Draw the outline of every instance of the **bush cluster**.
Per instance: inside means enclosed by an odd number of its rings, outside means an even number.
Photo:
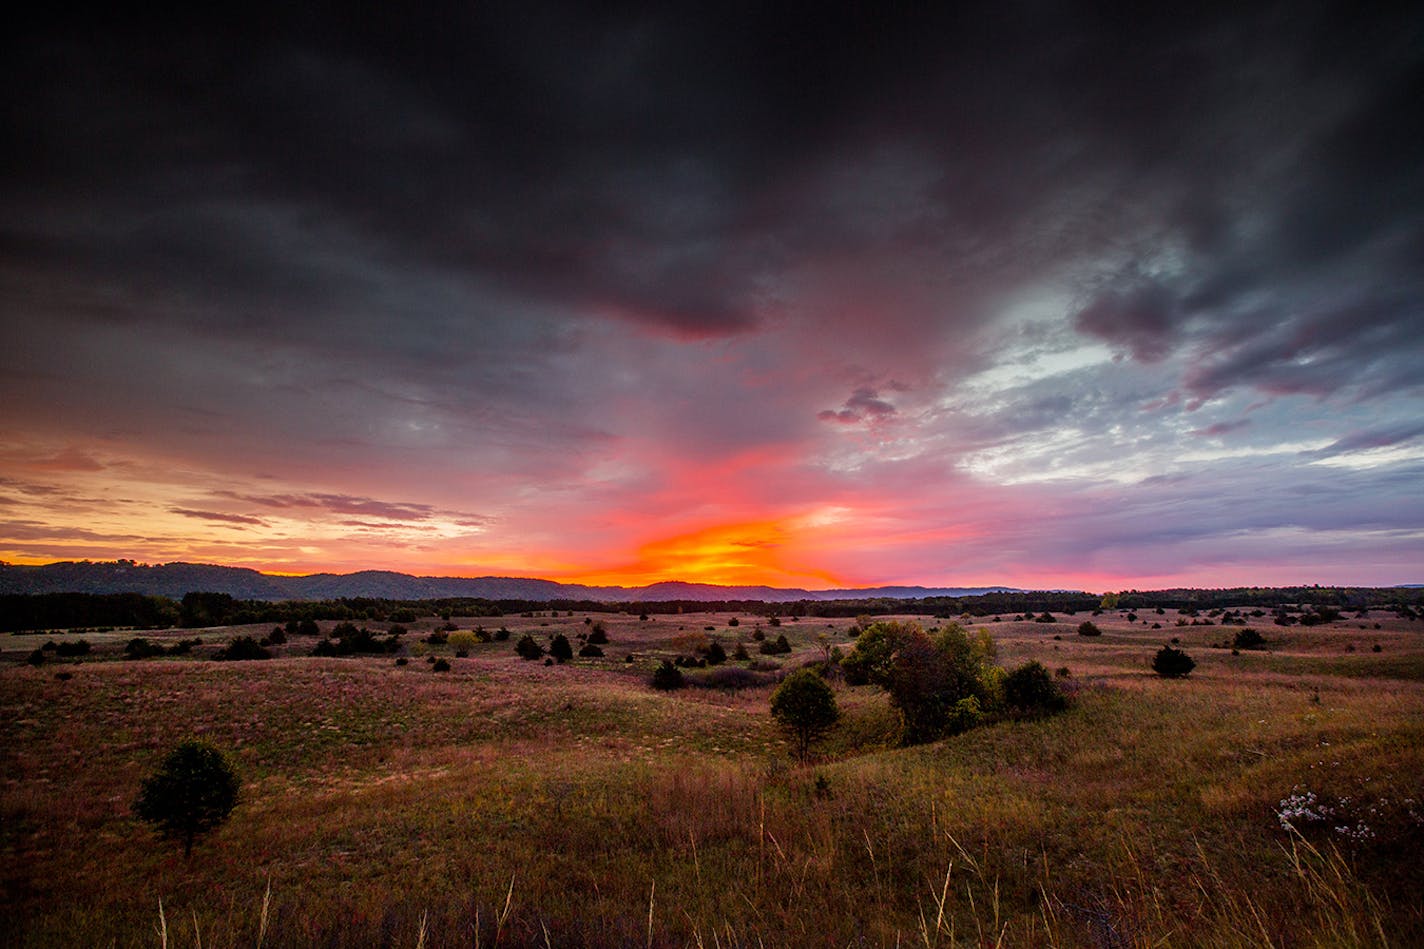
[[[850,654],[839,665],[849,684],[874,684],[886,689],[902,720],[902,741],[907,744],[929,741],[969,729],[992,716],[1048,713],[1065,708],[1067,703],[1059,685],[1042,665],[1033,661],[1008,672],[995,665],[996,647],[985,630],[972,635],[955,621],[929,634],[914,622],[881,621],[864,629]]]
[[[243,636],[235,639],[213,656],[215,661],[240,661],[263,660],[272,658],[272,654],[251,636]]]
[[[342,623],[332,630],[331,637],[320,640],[310,655],[321,657],[343,657],[357,655],[375,655],[396,653],[402,646],[400,635],[388,635],[383,638],[377,638],[365,627],[358,628],[350,623]]]
[[[789,654],[792,650],[791,645],[784,634],[779,634],[775,640],[763,640],[759,647],[759,652],[764,655],[768,655]]]
[[[177,641],[166,648],[161,644],[142,637],[136,637],[127,642],[124,648],[125,657],[129,659],[143,659],[167,655],[185,655],[191,652],[192,648],[202,644],[202,640],[196,637]]]

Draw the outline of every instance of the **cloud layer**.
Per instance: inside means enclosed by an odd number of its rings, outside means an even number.
[[[577,6],[482,4],[439,20],[404,10],[343,19],[287,8],[75,19],[34,14],[6,40],[7,140],[0,215],[0,557],[28,562],[74,557],[217,560],[283,570],[368,567],[639,581],[677,577],[817,585],[899,582],[1088,586],[1415,581],[1424,556],[1424,390],[1424,138],[1412,113],[1424,98],[1424,12],[1339,5],[1106,14],[1076,4],[954,6],[938,13],[826,14],[811,22],[759,7],[708,13],[668,5],[595,14]]]

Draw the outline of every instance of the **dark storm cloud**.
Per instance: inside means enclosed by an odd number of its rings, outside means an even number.
[[[1076,315],[1075,325],[1078,329],[1109,342],[1127,346],[1138,360],[1145,362],[1159,362],[1169,351],[1174,324],[1173,302],[1169,293],[1159,286],[1148,286],[1128,292],[1111,293],[1100,297]]]
[[[1272,391],[1316,391],[1340,384],[1333,366],[1299,380],[1287,368],[1300,344],[1276,329],[1301,314],[1276,288],[1319,270],[1384,268],[1385,279],[1307,320],[1328,326],[1339,312],[1367,313],[1356,327],[1386,337],[1418,332],[1419,124],[1399,120],[1420,97],[1416,16],[1287,9],[1114,16],[1075,5],[957,7],[954,11],[799,16],[754,6],[699,17],[670,6],[595,14],[578,6],[481,4],[444,17],[405,11],[342,17],[258,7],[242,18],[197,12],[87,25],[35,22],[12,43],[10,85],[28,93],[12,105],[5,247],[11,270],[110,288],[90,313],[150,320],[167,308],[186,322],[207,304],[224,332],[280,333],[293,310],[326,326],[354,308],[403,319],[406,340],[449,336],[437,313],[457,311],[473,332],[501,319],[476,303],[473,286],[696,336],[747,331],[776,306],[778,273],[820,256],[899,248],[920,258],[904,281],[950,276],[960,312],[929,305],[917,319],[960,320],[1004,286],[1072,263],[1090,283],[1078,326],[1152,361],[1184,342],[1231,351],[1192,374],[1194,392],[1258,383]],[[935,169],[921,192],[887,205],[885,184],[854,157],[904,147]],[[1187,267],[1155,274],[1146,289],[1092,290],[1090,282],[1151,270],[1152,247],[1180,237]],[[420,302],[418,290],[382,279],[382,267],[455,276],[454,297]],[[1396,367],[1381,357],[1365,364],[1364,377],[1396,382]],[[1280,143],[1274,121],[1299,122],[1310,134]],[[850,176],[817,177],[844,157]]]

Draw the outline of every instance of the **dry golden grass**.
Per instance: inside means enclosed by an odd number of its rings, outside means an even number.
[[[94,660],[27,668],[27,637],[12,637],[1,659],[0,831],[4,945],[154,945],[161,917],[168,945],[655,945],[1413,945],[1424,941],[1424,883],[1418,863],[1424,795],[1424,625],[1381,619],[1382,629],[1261,627],[1270,648],[1237,656],[1206,644],[1228,639],[1233,627],[1144,627],[1115,613],[1095,618],[1105,635],[1077,637],[1078,615],[1053,624],[977,622],[996,636],[1005,665],[1031,658],[1072,671],[1075,707],[1055,719],[995,724],[928,747],[893,748],[894,714],[874,688],[838,689],[845,717],[813,766],[795,766],[767,711],[769,690],[653,692],[645,681],[656,660],[714,633],[729,648],[752,635],[755,618],[609,616],[607,658],[549,667],[516,659],[512,646],[521,633],[583,632],[583,615],[456,621],[512,629],[511,641],[479,645],[439,675],[419,656],[400,668],[390,658],[310,659],[310,640],[294,640],[274,662],[222,664],[192,658],[126,662],[110,658],[132,633],[112,633]],[[129,815],[140,779],[173,743],[195,734],[231,752],[245,779],[243,804],[187,861]],[[1276,813],[1297,787],[1334,802],[1339,822],[1370,825],[1368,840],[1336,832],[1335,820],[1286,832]],[[804,620],[781,627],[796,647],[787,667],[820,655],[817,633],[847,644],[849,621]],[[1175,635],[1200,664],[1189,679],[1164,682],[1147,671],[1152,651]],[[202,632],[209,648],[248,629]]]

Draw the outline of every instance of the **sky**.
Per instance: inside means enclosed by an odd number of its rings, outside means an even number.
[[[0,190],[0,560],[30,564],[90,558],[217,562],[285,573],[390,569],[426,575],[509,575],[627,586],[666,579],[820,588],[898,584],[1084,588],[1424,582],[1424,79],[1424,6],[1314,3],[1110,6],[1051,2],[824,7],[812,18],[767,4],[559,4],[469,3],[438,13],[402,5],[243,4],[30,12],[6,28]]]

